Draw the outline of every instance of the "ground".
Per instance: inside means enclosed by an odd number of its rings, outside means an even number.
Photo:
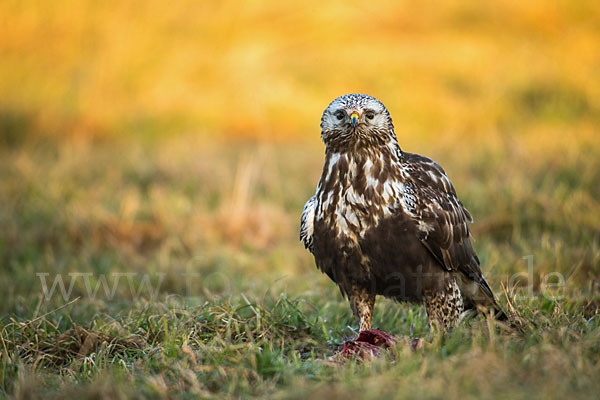
[[[139,141],[44,143],[5,150],[1,158],[2,278],[1,387],[4,394],[52,396],[125,396],[141,393],[149,397],[238,396],[304,397],[308,395],[415,398],[514,397],[588,397],[600,389],[600,323],[597,298],[600,255],[598,228],[600,152],[595,144],[571,145],[557,137],[530,152],[515,151],[511,146],[449,152],[445,144],[428,144],[429,154],[444,164],[464,202],[475,217],[474,242],[489,280],[505,308],[509,300],[524,322],[523,331],[505,330],[480,317],[465,323],[451,335],[416,353],[403,346],[382,359],[360,365],[332,366],[323,361],[357,332],[350,309],[333,284],[315,268],[310,255],[298,241],[299,217],[304,200],[312,194],[322,164],[321,146],[209,143],[189,135],[139,145]],[[379,300],[374,317],[374,326],[402,337],[428,337],[425,308]],[[64,281],[64,296],[58,282],[51,292],[57,276]],[[518,285],[507,297],[502,287]]]

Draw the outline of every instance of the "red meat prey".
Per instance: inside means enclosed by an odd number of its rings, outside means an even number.
[[[358,337],[354,340],[350,340],[345,342],[342,350],[328,360],[339,364],[343,364],[345,360],[354,360],[359,362],[363,360],[367,360],[381,356],[381,349],[385,349],[394,348],[398,341],[396,337],[380,330],[376,329],[360,331]],[[420,339],[413,339],[409,341],[412,350],[416,350],[420,344]]]

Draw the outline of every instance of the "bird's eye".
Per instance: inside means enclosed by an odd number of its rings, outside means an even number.
[[[344,119],[345,117],[345,113],[343,111],[339,110],[335,113],[336,118],[340,121]]]
[[[367,119],[372,120],[374,118],[375,114],[373,111],[368,111],[365,115]]]

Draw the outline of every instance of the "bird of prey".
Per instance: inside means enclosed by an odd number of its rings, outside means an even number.
[[[471,244],[469,225],[473,218],[458,198],[452,183],[439,165],[427,157],[402,151],[397,141],[391,117],[385,106],[374,97],[360,94],[349,94],[334,99],[325,110],[321,120],[321,136],[326,148],[323,171],[315,193],[304,206],[301,219],[300,239],[314,256],[317,267],[335,282],[349,303],[362,331],[370,329],[376,294],[396,300],[425,304],[430,326],[443,332],[455,326],[464,310],[486,308],[494,311],[499,319],[507,318],[497,303],[491,290],[480,269],[480,262]]]

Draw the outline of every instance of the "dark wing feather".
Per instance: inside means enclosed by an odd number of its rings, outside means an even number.
[[[414,219],[417,224],[421,242],[445,270],[461,272],[467,280],[477,283],[484,295],[496,306],[493,294],[481,271],[479,260],[471,244],[469,225],[473,220],[471,215],[459,200],[452,184],[441,167],[433,161],[417,154],[403,153],[403,161],[408,173],[411,189],[414,193],[417,204],[412,214]]]

